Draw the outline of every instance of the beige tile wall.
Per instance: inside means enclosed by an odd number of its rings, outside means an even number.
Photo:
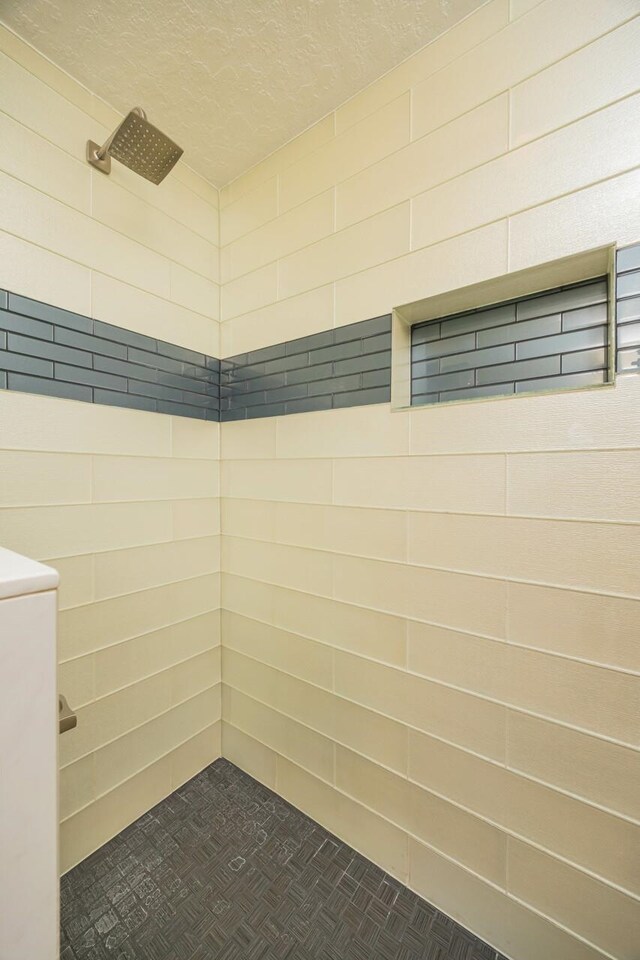
[[[221,451],[223,752],[515,960],[635,960],[640,939],[640,759],[638,623],[640,381],[632,377],[601,391],[506,399],[396,413],[380,406],[224,424]],[[226,356],[380,314],[399,304],[609,242],[629,243],[640,239],[638,0],[491,0],[475,14],[221,191],[222,349]]]
[[[639,878],[640,726],[638,722],[638,555],[637,419],[628,415],[640,403],[640,381],[628,377],[587,404],[576,394],[496,401],[471,406],[392,414],[386,405],[224,425],[222,436],[223,752],[515,959],[553,956],[633,958],[638,940]],[[493,420],[500,407],[512,410],[492,443]],[[527,443],[526,428],[538,417],[556,429],[533,431]],[[601,440],[611,422],[627,422],[625,431],[611,431],[606,449]],[[439,449],[424,453],[425,436]]]
[[[637,120],[640,71],[636,54],[640,26],[637,0],[490,0],[482,8],[221,191],[222,353],[226,356],[390,311],[393,306],[603,243],[636,241],[640,233],[637,198],[640,136]]]
[[[640,795],[637,658],[638,382],[629,377],[612,390],[497,401],[393,414],[384,406],[223,425],[221,433],[221,552],[218,548],[218,428],[180,419],[0,393],[0,521],[3,543],[54,563],[61,571],[61,682],[79,712],[80,726],[61,742],[64,866],[73,864],[219,753],[220,711],[224,713],[224,753],[516,960],[633,960],[640,938],[637,824]],[[82,162],[87,135],[100,140],[116,120],[111,110],[5,31],[0,34],[1,181],[0,285],[209,353],[228,355],[379,314],[395,305],[603,243],[639,239],[637,0],[490,0],[480,10],[220,192],[221,278],[218,274],[218,192],[182,166],[159,191],[117,166],[108,182]],[[219,619],[219,557],[222,567],[222,624]]]
[[[68,869],[220,754],[219,471],[219,425],[184,419],[0,391],[0,544],[53,564],[61,573],[59,632],[59,685],[78,715],[78,728],[60,739],[61,868]],[[115,162],[109,179],[90,168],[83,159],[86,139],[104,140],[118,118],[109,108],[9,32],[0,27],[0,287],[218,356],[218,192],[181,163],[161,187],[152,186]]]

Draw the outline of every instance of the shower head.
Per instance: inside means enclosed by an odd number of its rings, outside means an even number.
[[[183,153],[182,149],[147,120],[146,115],[141,108],[133,108],[102,147],[92,141],[87,142],[87,159],[89,163],[106,174],[110,173],[112,156],[138,174],[155,184],[159,184],[171,170]]]

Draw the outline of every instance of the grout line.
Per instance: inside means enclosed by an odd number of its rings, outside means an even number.
[[[89,458],[89,475],[88,479],[89,481],[88,502],[83,506],[95,506],[95,456],[91,455]],[[56,510],[60,509],[60,505],[55,505]],[[3,505],[0,509],[1,511],[7,508]]]
[[[76,508],[80,509],[91,507],[121,506],[134,504],[148,506],[163,504],[170,506],[178,502],[207,504],[220,498],[214,495],[206,497],[191,497],[179,495],[172,497],[164,497],[140,499],[92,500],[92,480],[90,480],[90,487],[89,500],[74,502],[56,502],[16,504],[7,504],[0,506],[0,511],[29,510],[46,510],[53,509],[57,511],[67,508]],[[81,555],[85,553],[100,553],[123,549],[131,549],[184,540],[198,539],[216,534],[199,533],[194,537],[175,537],[136,544],[128,544],[122,547],[113,547],[102,550],[91,550],[55,558],[59,559]],[[97,459],[97,455],[84,455],[93,460]]]
[[[397,452],[389,453],[377,452],[343,455],[337,453],[311,456],[300,454],[292,456],[238,456],[229,458],[226,463],[243,463],[248,465],[266,461],[276,461],[281,463],[296,462],[321,462],[332,457],[339,462],[419,459],[500,457],[504,455],[513,456],[563,456],[613,454],[640,452],[640,446],[636,443],[632,445],[609,446],[597,445],[590,447],[530,447],[507,449],[501,446],[494,449],[485,450],[471,447],[463,450],[439,450],[423,452]],[[410,407],[402,411],[410,416],[414,412]],[[38,453],[43,452],[54,454],[59,451],[54,450],[34,451]],[[130,454],[103,454],[107,456],[131,456]],[[21,452],[21,448],[3,448],[10,451],[17,450]],[[73,456],[74,451],[63,451]]]

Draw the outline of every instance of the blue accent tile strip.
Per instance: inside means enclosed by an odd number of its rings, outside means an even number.
[[[266,347],[222,360],[0,289],[0,388],[205,420],[225,422],[389,402],[391,390],[391,318],[389,314]],[[419,325],[412,329],[412,402],[419,404],[606,383],[608,371],[605,278],[535,296]],[[640,372],[640,244],[618,250],[616,294],[616,369],[619,374]]]
[[[220,383],[221,421],[227,421],[339,408],[349,406],[390,402],[391,344],[391,315],[385,315],[228,358],[221,362]]]
[[[390,401],[391,316],[387,315],[263,348],[221,361],[216,358],[9,292],[0,290],[0,388],[213,421],[247,419]]]
[[[220,420],[220,361],[216,358],[43,303],[6,291],[0,291],[0,388],[212,421]]]
[[[617,250],[615,291],[606,291],[606,278],[593,281],[419,325],[412,329],[412,404],[428,404],[456,400],[586,386],[607,382],[609,377],[606,305],[607,293],[615,302],[616,375],[640,372],[640,243]]]
[[[617,314],[616,338],[617,342],[616,369],[618,374],[636,373],[640,372],[640,244],[618,250],[616,267],[617,279],[616,302]]]
[[[412,403],[416,405],[594,385],[607,382],[609,377],[608,360],[608,285],[606,276],[600,278],[418,325],[412,329]]]

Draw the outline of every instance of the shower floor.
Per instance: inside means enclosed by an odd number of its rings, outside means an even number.
[[[63,877],[61,883],[61,960],[354,960],[504,960],[501,955],[228,761],[219,759]]]

